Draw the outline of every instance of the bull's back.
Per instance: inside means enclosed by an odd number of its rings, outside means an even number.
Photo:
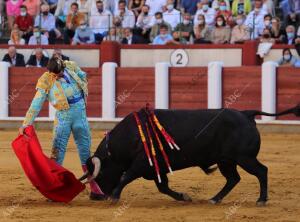
[[[207,165],[214,164],[219,158],[223,158],[225,156],[232,158],[243,153],[249,152],[252,155],[257,155],[258,150],[254,150],[250,147],[248,152],[246,149],[244,144],[246,144],[254,140],[259,140],[259,136],[254,122],[249,119],[242,113],[238,111],[229,109],[210,109],[208,110],[154,110],[157,117],[166,130],[171,135],[182,150],[180,151],[168,151],[168,155],[171,155],[175,162],[183,164],[182,168],[188,167],[183,165],[187,163],[194,165],[200,164]]]

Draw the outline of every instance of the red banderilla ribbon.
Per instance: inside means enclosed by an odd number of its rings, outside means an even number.
[[[151,115],[153,120],[155,124],[162,134],[169,145],[171,149],[174,149],[174,147],[178,150],[180,150],[179,146],[177,145],[173,139],[166,131],[160,123],[155,114],[153,113],[155,112],[151,112]]]
[[[170,173],[173,174],[173,172],[169,162],[169,159],[164,149],[161,141],[155,128],[152,120],[150,116],[148,116],[148,119],[150,123],[150,125],[152,129],[158,143],[159,147],[160,150],[162,154],[166,164],[168,168]]]
[[[138,127],[138,129],[140,136],[141,139],[144,147],[145,152],[147,156],[150,166],[153,166],[153,164],[151,160],[150,154],[147,142],[144,134],[142,128],[141,123],[139,119],[138,114],[135,112],[133,113]]]
[[[153,159],[156,172],[159,184],[160,182],[161,184],[161,180],[158,163],[156,158],[156,154],[155,149],[153,144],[153,140],[152,140],[149,128],[147,122],[146,124],[146,128],[148,136],[150,143],[152,154]]]

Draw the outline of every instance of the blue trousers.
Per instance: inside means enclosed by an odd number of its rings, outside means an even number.
[[[91,137],[89,125],[87,119],[85,106],[81,105],[77,103],[72,105],[71,105],[69,110],[57,111],[55,117],[53,133],[54,134],[53,143],[53,147],[52,151],[51,158],[55,159],[58,164],[62,165],[65,155],[66,149],[69,139],[71,132],[72,132],[78,151],[81,163],[83,166],[86,162],[86,161],[90,156]]]

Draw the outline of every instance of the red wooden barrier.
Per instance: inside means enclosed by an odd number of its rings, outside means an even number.
[[[300,70],[295,68],[283,67],[279,67],[277,70],[277,110],[278,112],[292,107],[300,103]],[[283,116],[278,118],[278,119],[285,120],[298,120],[300,119],[296,117],[293,115],[289,115],[287,116]]]
[[[154,79],[155,75],[154,74],[154,68],[118,68],[116,76],[116,117],[123,117],[130,113],[130,112],[137,111],[141,108],[145,107],[146,103],[150,103],[151,106],[154,107],[154,83],[155,85]]]
[[[38,79],[45,70],[45,69],[33,67],[27,68],[14,67],[9,69],[9,99],[8,97],[9,104],[9,117],[21,117],[25,116],[26,112],[30,105],[32,99],[35,93],[35,86]],[[89,117],[100,117],[101,115],[102,87],[101,74],[98,68],[87,68],[82,69],[88,73],[89,81],[89,87],[88,108],[87,112]],[[39,116],[42,117],[48,117],[48,104],[46,101],[43,107]]]
[[[203,109],[207,108],[207,67],[197,68],[190,68],[186,67],[184,68],[170,68],[170,78],[169,76],[170,86],[169,90],[170,96],[169,101],[171,109]]]
[[[257,66],[250,66],[248,67],[228,67],[223,68],[223,107],[233,108],[239,110],[250,109],[254,109],[261,110],[261,67]]]

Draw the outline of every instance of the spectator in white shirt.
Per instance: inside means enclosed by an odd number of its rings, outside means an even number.
[[[144,3],[150,7],[149,14],[151,15],[155,15],[156,12],[163,12],[163,7],[166,5],[167,1],[168,0],[146,0],[146,3]]]
[[[49,44],[47,36],[41,33],[38,27],[35,27],[33,30],[33,34],[30,38],[28,44],[29,45],[47,45]]]
[[[168,0],[166,5],[167,11],[163,13],[164,20],[171,25],[172,29],[173,29],[180,23],[181,19],[181,14],[179,10],[174,9],[174,0]]]
[[[115,22],[113,22],[116,27],[124,27],[133,28],[135,25],[135,18],[134,13],[126,8],[126,1],[124,0],[120,0],[118,4],[118,11],[115,16],[114,21]]]
[[[216,11],[212,8],[209,7],[209,4],[208,0],[202,0],[201,3],[198,4],[198,9],[194,18],[194,24],[196,24],[197,23],[198,15],[204,15],[206,23],[208,27],[212,28],[215,24]]]
[[[114,14],[118,9],[118,4],[119,0],[102,0],[102,1],[104,5],[104,9],[105,9],[109,11],[114,15]],[[96,4],[98,0],[91,0],[90,15],[95,13],[96,11],[97,13],[97,9]]]
[[[112,26],[112,21],[113,17],[110,11],[105,9],[104,10],[104,6],[103,1],[99,0],[96,3],[96,5],[97,11],[90,15],[89,24],[90,27],[93,31],[95,35],[95,40],[96,44],[101,43],[101,42],[106,35],[108,34],[109,28],[110,27]]]
[[[151,29],[153,25],[153,16],[149,15],[149,7],[148,5],[144,5],[142,8],[142,10],[139,16],[138,16],[136,25],[137,27],[137,33],[142,36],[145,40],[147,42],[149,42],[149,36]]]
[[[34,26],[39,26],[44,34],[47,36],[50,44],[55,44],[55,39],[60,37],[61,35],[60,31],[56,28],[55,21],[55,17],[50,13],[49,12],[50,8],[48,4],[42,4],[41,7],[41,11],[40,15],[36,16],[34,24]]]
[[[254,9],[254,10],[249,13],[244,24],[247,26],[250,31],[251,35],[251,39],[257,39],[259,36],[259,32],[264,29],[264,17],[267,13],[262,7],[262,0],[255,0]]]

